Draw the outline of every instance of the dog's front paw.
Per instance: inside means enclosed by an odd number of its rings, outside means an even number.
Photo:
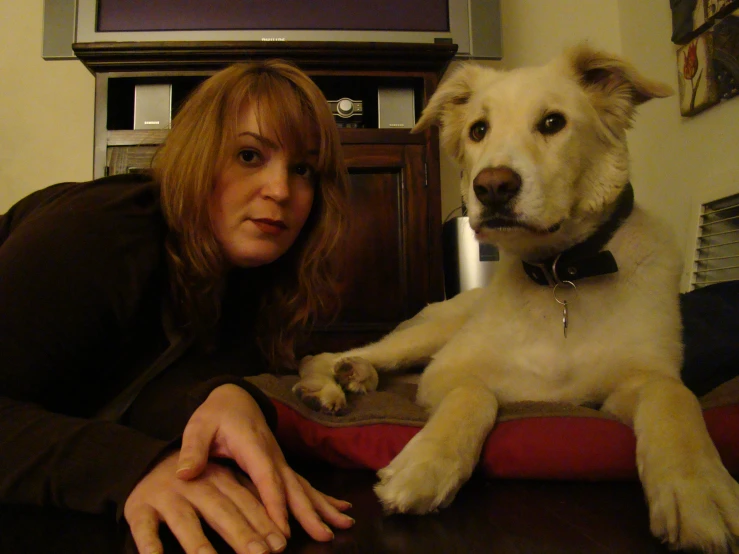
[[[390,464],[378,472],[379,482],[374,489],[385,510],[389,512],[424,514],[445,507],[451,503],[461,486],[470,477],[471,469],[457,455],[431,440],[420,439],[418,434]]]
[[[334,371],[336,379],[343,389],[350,392],[362,394],[376,390],[378,383],[378,375],[374,366],[364,359],[357,357],[347,357],[339,360],[334,367]]]
[[[313,410],[336,415],[346,412],[347,402],[344,392],[335,379],[333,369],[335,364],[336,356],[331,354],[322,354],[317,356],[307,356],[301,360],[299,370],[301,379],[292,387],[293,392],[309,407]]]
[[[334,382],[327,382],[317,383],[310,379],[302,379],[292,387],[293,392],[309,407],[315,411],[336,415],[340,415],[346,412],[347,404],[345,394],[339,385]]]
[[[706,553],[739,553],[739,487],[718,459],[707,458],[696,462],[692,467],[670,465],[663,471],[647,472],[644,476],[644,487],[649,506],[652,533],[675,549],[693,549]]]

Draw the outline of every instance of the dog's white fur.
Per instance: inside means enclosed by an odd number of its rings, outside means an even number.
[[[501,404],[525,400],[594,403],[633,427],[637,441],[637,466],[649,505],[652,532],[674,547],[697,547],[708,553],[734,550],[739,529],[739,487],[725,469],[707,432],[696,397],[679,381],[682,353],[678,290],[681,258],[666,228],[637,206],[606,246],[618,261],[618,273],[576,281],[577,295],[570,295],[568,338],[563,337],[563,307],[556,302],[551,288],[533,283],[523,272],[521,260],[542,260],[586,239],[610,214],[615,200],[629,180],[626,134],[637,104],[672,93],[667,86],[644,79],[628,62],[581,44],[545,66],[504,72],[467,63],[440,84],[415,129],[439,123],[442,143],[464,168],[461,187],[471,224],[481,241],[497,245],[502,257],[490,285],[429,306],[377,343],[342,353],[328,353],[303,359],[295,391],[304,399],[329,411],[341,410],[346,402],[343,390],[362,393],[377,387],[377,371],[396,370],[431,361],[420,378],[417,401],[431,412],[429,422],[388,466],[380,471],[376,493],[389,511],[425,513],[447,505],[472,473]],[[483,224],[489,215],[473,191],[474,178],[486,168],[508,168],[520,175],[522,187],[510,204],[519,226],[493,229]],[[563,115],[567,124],[557,133],[546,135],[536,126],[552,112]],[[471,127],[482,120],[488,128],[481,141],[471,139]]]

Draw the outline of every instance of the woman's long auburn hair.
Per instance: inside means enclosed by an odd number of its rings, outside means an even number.
[[[166,247],[174,316],[184,333],[207,343],[219,320],[228,264],[214,233],[209,207],[216,177],[233,150],[237,135],[238,115],[245,103],[254,109],[260,126],[273,130],[283,148],[293,155],[301,156],[317,143],[318,153],[314,199],[309,217],[296,241],[284,255],[274,262],[258,269],[260,283],[270,283],[267,287],[254,292],[262,295],[256,328],[256,342],[272,367],[295,368],[294,348],[297,337],[319,317],[333,315],[338,305],[337,287],[328,260],[346,223],[345,210],[348,179],[337,129],[324,95],[311,79],[296,67],[282,60],[269,60],[230,66],[207,79],[188,98],[174,119],[167,139],[158,150],[152,163],[153,176],[160,183],[162,208],[169,230]]]

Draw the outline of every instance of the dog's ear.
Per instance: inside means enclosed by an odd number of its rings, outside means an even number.
[[[575,77],[586,92],[599,115],[608,128],[618,136],[631,126],[635,107],[653,98],[660,98],[672,95],[673,91],[668,85],[647,79],[643,76],[629,63],[615,55],[595,50],[582,43],[568,52],[565,57],[574,72]]]
[[[459,125],[464,119],[460,114],[465,110],[479,77],[484,70],[481,66],[470,63],[462,63],[444,79],[430,99],[421,116],[411,132],[415,133],[420,132],[435,124],[442,128],[442,143],[449,152],[456,157],[459,153],[460,139],[459,133],[452,128],[455,124]]]

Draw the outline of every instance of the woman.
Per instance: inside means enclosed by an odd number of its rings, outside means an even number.
[[[337,132],[324,96],[305,74],[285,62],[271,61],[231,66],[205,81],[182,106],[166,141],[155,156],[152,175],[123,175],[80,184],[67,182],[41,190],[15,204],[0,222],[0,500],[125,516],[140,553],[162,552],[158,524],[166,522],[186,552],[214,552],[197,519],[203,518],[239,553],[279,552],[289,536],[288,510],[315,540],[328,541],[334,536],[327,524],[346,529],[354,521],[342,512],[349,504],[319,493],[288,467],[267,423],[275,418],[268,399],[241,377],[295,364],[293,346],[300,330],[332,306],[333,284],[326,259],[342,226],[346,178]]]

